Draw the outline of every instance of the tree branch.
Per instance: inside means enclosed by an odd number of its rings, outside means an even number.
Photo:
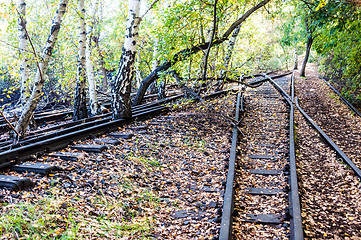
[[[16,10],[21,20],[21,23],[24,24],[24,29],[30,44],[33,51],[32,53],[34,54],[35,58],[35,60],[37,67],[38,68],[41,81],[43,81],[43,77],[42,74],[38,60],[38,56],[37,55],[32,41],[29,34],[28,33],[25,23],[25,22],[22,16],[19,12],[17,8]]]
[[[143,19],[146,14],[152,9],[157,2],[159,2],[159,0],[155,0],[151,5],[146,11],[140,18],[141,19]]]
[[[204,43],[184,49],[175,54],[172,58],[160,65],[145,78],[143,79],[139,88],[136,96],[134,100],[133,105],[138,105],[141,103],[147,89],[152,82],[158,78],[158,73],[167,70],[171,67],[178,62],[187,58],[192,55],[208,48],[210,43],[212,48],[212,46],[220,44],[224,42],[238,25],[245,21],[251,14],[272,0],[264,0],[259,3],[250,9],[229,27],[229,29],[225,32],[221,38],[215,38],[213,41]]]
[[[0,110],[0,113],[5,120],[6,122],[10,127],[16,134],[18,137],[19,139],[21,136],[16,130],[14,127],[6,117],[3,112],[3,111]]]

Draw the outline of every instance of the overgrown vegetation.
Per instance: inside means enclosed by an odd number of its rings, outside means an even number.
[[[212,3],[195,1],[180,1],[172,2],[162,1],[158,2],[145,17],[142,22],[139,35],[138,54],[136,65],[138,77],[134,81],[144,78],[151,72],[152,61],[156,58],[161,62],[171,58],[173,54],[184,48],[195,45],[207,40],[212,24]],[[277,34],[270,34],[277,25],[282,24],[281,20],[272,12],[279,11],[275,2],[266,9],[262,9],[248,20],[241,29],[232,58],[230,73],[246,74],[273,69],[281,69],[290,65],[290,51],[280,46]],[[55,101],[65,102],[71,100],[74,95],[77,61],[78,16],[76,2],[70,2],[60,32],[45,78],[44,95],[40,105]],[[109,86],[103,86],[104,75],[101,68],[105,68],[109,78],[116,71],[121,52],[127,10],[125,1],[119,2],[103,2],[100,7],[99,13],[96,17],[96,24],[94,48],[92,55],[94,59],[98,89],[107,91]],[[19,70],[21,57],[18,52],[17,23],[18,16],[15,3],[2,2],[0,7],[1,23],[0,35],[1,39],[0,47],[1,69],[0,89],[20,85],[20,77]],[[49,2],[41,2],[27,1],[27,29],[39,57],[49,31],[52,16],[56,9],[58,1],[53,0]],[[221,34],[236,19],[256,2],[225,1],[218,4],[217,15],[217,34]],[[174,69],[192,85],[198,85],[189,79],[199,79],[204,53],[200,52],[189,59],[176,65]],[[209,58],[208,77],[220,76],[227,47],[226,43],[212,49]],[[31,73],[29,87],[36,71],[36,64],[34,55],[29,49],[27,53],[30,60]],[[159,49],[157,56],[153,56],[153,50],[156,43]],[[92,1],[87,1],[86,11],[90,11]],[[148,3],[142,2],[144,10]],[[134,91],[138,84],[134,83]],[[170,77],[171,82],[175,81]]]
[[[344,0],[338,1],[332,1],[318,0],[314,1],[302,1],[290,4],[296,8],[291,7],[285,16],[287,20],[282,27],[284,33],[281,43],[288,46],[294,45],[300,54],[304,50],[299,46],[306,44],[307,37],[306,22],[313,39],[313,57],[316,58],[319,65],[319,69],[330,79],[339,86],[339,89],[347,99],[356,104],[361,104],[361,61],[360,57],[361,52],[361,48],[359,43],[361,34],[361,26],[360,22],[361,16],[361,8],[354,2]]]
[[[106,196],[100,192],[96,197],[90,197],[85,203],[80,199],[74,199],[69,202],[65,197],[61,197],[58,188],[49,188],[49,195],[35,203],[7,204],[2,204],[2,213],[0,217],[0,235],[6,238],[27,239],[88,239],[91,237],[99,239],[120,238],[126,236],[136,237],[136,239],[147,239],[152,228],[153,218],[154,217],[142,214],[137,210],[137,206],[148,208],[156,209],[159,200],[150,192],[143,192],[132,198],[130,203],[125,199],[117,199]],[[130,180],[122,183],[122,188],[126,189],[130,192],[133,191],[132,183]]]

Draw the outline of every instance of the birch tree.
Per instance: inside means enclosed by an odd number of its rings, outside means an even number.
[[[20,67],[21,83],[21,87],[20,91],[21,95],[20,97],[20,101],[23,106],[25,105],[27,100],[28,100],[28,95],[30,94],[30,90],[28,84],[30,69],[26,52],[27,52],[28,38],[26,32],[26,5],[25,0],[18,0],[18,8],[19,16],[18,20],[19,42],[19,53],[21,61]]]
[[[79,48],[78,53],[77,76],[77,80],[75,94],[73,114],[73,120],[83,119],[87,117],[86,96],[86,65],[85,67],[86,58],[85,54],[86,50],[86,34],[85,13],[84,0],[78,0],[78,8],[77,6],[79,17],[79,37],[78,46]]]
[[[167,70],[178,62],[186,59],[194,54],[195,54],[202,50],[206,50],[210,46],[218,45],[226,41],[233,31],[251,15],[256,11],[264,6],[272,0],[263,0],[251,8],[247,11],[238,19],[234,22],[232,24],[225,32],[220,38],[216,38],[212,41],[210,45],[210,42],[202,43],[182,50],[173,55],[172,58],[160,65],[145,78],[143,80],[134,100],[133,105],[139,105],[142,101],[146,91],[150,84],[158,78],[159,73]]]
[[[34,85],[28,102],[24,107],[21,115],[17,123],[16,127],[16,131],[20,133],[20,134],[24,134],[26,130],[29,125],[30,120],[39,101],[44,83],[44,74],[48,68],[49,61],[53,51],[57,39],[61,24],[63,18],[67,8],[68,0],[60,0],[59,4],[52,22],[50,33],[38,62],[37,67],[37,71],[34,80]],[[33,48],[34,53],[35,55],[35,51]]]
[[[140,4],[140,0],[129,0],[129,7],[127,20],[126,27],[124,44],[122,49],[122,53],[119,64],[119,68],[117,72],[116,76],[112,84],[111,102],[113,119],[118,119],[122,117],[130,118],[132,116],[131,109],[131,101],[130,97],[131,87],[131,83],[134,76],[134,67],[136,51],[136,46],[138,34],[140,19],[139,14]]]
[[[238,35],[240,31],[241,25],[239,25],[233,32],[231,37],[228,43],[226,55],[225,55],[223,67],[221,71],[220,79],[218,81],[217,85],[217,89],[221,89],[229,67],[229,65],[232,55],[237,38]]]
[[[87,26],[86,51],[86,69],[89,88],[90,111],[91,115],[96,115],[98,110],[98,104],[96,90],[96,84],[94,76],[94,69],[93,62],[91,56],[93,49],[92,39],[93,39],[95,20],[95,16],[97,11],[99,0],[95,0],[93,8],[90,17],[90,22]]]
[[[229,65],[232,55],[237,38],[238,35],[240,31],[241,25],[239,25],[234,31],[228,43],[226,55],[225,55],[223,68],[221,72],[221,78],[224,78],[228,69]]]

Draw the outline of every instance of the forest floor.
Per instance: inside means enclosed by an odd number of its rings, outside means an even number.
[[[349,168],[335,153],[306,121],[300,113],[296,110],[296,128],[297,140],[296,144],[299,185],[303,221],[306,239],[361,239],[361,223],[360,219],[361,211],[361,186],[360,181]],[[357,166],[361,169],[361,122],[359,117],[352,115],[350,110],[318,76],[315,64],[309,64],[306,78],[297,77],[295,82],[296,94],[300,100],[300,105],[346,154]]]
[[[116,146],[109,146],[107,150],[101,153],[86,154],[80,161],[66,161],[44,156],[38,160],[44,163],[56,165],[63,170],[46,176],[31,173],[13,174],[35,179],[36,188],[19,192],[0,190],[0,239],[52,239],[56,238],[71,239],[217,239],[219,231],[224,189],[228,164],[231,130],[231,125],[225,117],[234,118],[235,94],[231,93],[223,97],[200,103],[182,101],[169,112],[147,120],[137,120],[132,123],[119,128],[119,132],[133,132],[135,137],[128,139],[118,139],[122,142]],[[359,218],[361,211],[361,184],[346,165],[342,163],[298,112],[296,118],[298,174],[300,183],[303,222],[307,239],[361,239],[361,223]],[[347,108],[317,76],[315,68],[312,64],[308,67],[307,78],[296,78],[296,94],[300,99],[300,104],[305,110],[346,153],[361,168],[361,122],[357,116],[353,116]],[[105,135],[95,139],[78,142],[80,144],[98,144],[99,139],[109,137]],[[68,148],[62,151],[76,151]]]
[[[135,136],[130,140],[120,139],[121,143],[99,154],[88,154],[82,160],[73,162],[45,156],[37,160],[44,163],[55,165],[64,170],[47,176],[30,173],[10,173],[35,179],[36,187],[27,191],[15,192],[0,190],[1,213],[0,220],[0,239],[16,238],[21,239],[51,239],[56,238],[79,239],[211,239],[218,234],[223,197],[229,151],[229,142],[231,125],[223,116],[233,117],[235,95],[230,94],[226,96],[202,103],[181,102],[167,114],[143,121],[136,121],[119,129],[120,132],[132,132]],[[96,139],[77,142],[80,144],[97,144]],[[75,151],[68,148],[62,151]]]

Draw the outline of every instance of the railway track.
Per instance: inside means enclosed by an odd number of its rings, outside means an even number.
[[[281,78],[276,81],[268,77],[269,82],[249,92],[248,97],[247,114],[241,112],[244,123],[252,129],[244,129],[241,143],[237,142],[238,129],[234,128],[231,148],[230,163],[227,179],[226,191],[224,199],[220,239],[261,239],[265,238],[290,239],[303,239],[304,235],[301,216],[301,211],[296,169],[296,163],[294,139],[294,109],[298,109],[304,117],[337,154],[352,170],[356,176],[360,178],[360,170],[332,140],[306,113],[299,104],[294,92],[294,73],[289,82],[289,78]],[[244,102],[238,100],[236,110],[236,121],[239,121],[239,111],[243,109]],[[244,96],[242,92],[238,98],[242,100]],[[236,154],[238,150],[242,151],[241,155]],[[284,89],[290,89],[289,93]]]
[[[53,121],[54,122],[68,121],[72,119],[73,111],[69,108],[61,108],[63,109],[45,110],[47,111],[37,110],[34,114],[34,121],[37,126],[46,125]],[[9,126],[4,119],[0,119],[0,133],[11,130]],[[108,97],[103,99],[98,99],[99,103],[107,109],[110,109],[110,101]],[[157,98],[157,94],[149,94],[144,96],[144,100],[153,100]],[[170,97],[180,95],[181,92],[177,90],[173,91],[168,91],[167,94]],[[14,126],[16,123],[13,118],[10,118],[9,120]],[[45,130],[34,131],[32,134],[36,134],[41,131],[47,131]],[[92,118],[91,117],[86,120],[91,122]],[[6,141],[6,139],[0,139],[0,142]],[[134,92],[131,96],[135,96]],[[76,120],[71,123],[76,123]],[[96,119],[99,116],[95,116]]]
[[[144,118],[166,111],[172,102],[184,96],[180,94],[158,101],[144,104],[133,107],[133,115],[132,119],[124,119],[112,120],[110,114],[106,114],[78,121],[63,124],[50,128],[44,133],[38,132],[21,140],[18,144],[7,144],[4,141],[0,149],[0,169],[6,169],[11,168],[15,171],[22,172],[37,172],[43,174],[48,174],[52,171],[56,170],[53,166],[40,163],[23,163],[27,160],[33,160],[40,156],[47,155],[53,158],[59,158],[65,160],[78,160],[84,157],[84,153],[100,153],[112,145],[118,144],[117,139],[122,138],[128,139],[132,137],[133,133],[112,132],[117,130],[121,126],[137,118],[139,119]],[[13,190],[19,190],[35,186],[30,179],[24,178],[20,178],[16,176],[0,175],[0,187],[9,188]],[[76,152],[70,152],[64,153],[55,151],[66,147],[79,140],[87,139],[88,138],[93,138],[100,144],[92,145],[77,145],[70,147]],[[203,97],[205,99],[220,95],[229,92],[232,88],[209,94]],[[108,138],[102,139],[96,137],[104,134],[108,134]]]
[[[232,143],[223,209],[220,235],[220,239],[257,239],[277,236],[281,239],[303,239],[303,233],[296,169],[294,150],[294,127],[293,112],[296,106],[300,112],[304,112],[295,98],[293,77],[278,76],[277,80],[273,77],[263,76],[244,84],[249,87],[257,87],[247,93],[241,92],[237,97],[237,104],[235,121],[248,122],[252,129],[243,129],[241,134],[236,126],[233,129]],[[22,140],[18,145],[13,145],[10,150],[8,145],[0,146],[4,151],[0,152],[0,165],[3,169],[12,167],[16,171],[25,171],[46,174],[57,170],[53,166],[42,163],[20,164],[23,160],[45,154],[48,158],[75,161],[86,157],[85,153],[92,154],[97,154],[119,143],[119,138],[132,138],[133,132],[142,131],[142,125],[127,132],[110,133],[127,122],[123,119],[112,122],[107,114],[76,123],[67,123],[59,127],[55,127],[47,132],[34,135]],[[177,99],[179,95],[169,100],[137,106],[134,110],[134,117],[146,117],[166,109],[165,102]],[[29,179],[2,175],[0,179],[0,183],[9,188],[16,190],[34,186],[33,182]],[[338,153],[358,176],[361,176],[358,167],[352,164],[351,160],[347,161],[347,156],[335,148]],[[91,137],[97,145],[72,145],[76,141]],[[69,152],[53,152],[72,144]],[[227,92],[227,90],[208,95],[204,98],[210,97]],[[242,135],[242,142],[236,141]],[[108,133],[107,137],[97,137]],[[305,114],[306,119],[310,121],[310,117]],[[321,131],[315,126],[315,130]],[[239,156],[237,152],[243,152]]]
[[[289,135],[293,140],[292,133],[288,133],[289,126],[294,126],[289,123],[292,119],[286,120],[288,116],[288,109],[282,98],[269,82],[251,91],[247,97],[251,103],[247,108],[251,110],[243,120],[253,122],[253,128],[242,136],[247,139],[247,143],[242,146],[242,157],[234,155],[241,147],[233,141],[232,157],[236,159],[235,164],[235,189],[226,190],[226,195],[235,191],[234,202],[227,205],[234,205],[234,209],[225,209],[226,203],[224,204],[221,228],[220,239],[252,239],[275,236],[289,237],[291,234],[297,236],[302,233],[302,223],[300,228],[300,215],[299,211],[297,182],[294,177],[295,169],[291,169],[289,159],[294,162],[293,142],[289,140]],[[288,78],[281,78],[277,81],[284,86],[288,85]],[[292,182],[288,182],[292,171]],[[232,180],[227,186],[233,186]],[[290,192],[291,186],[296,189]],[[250,233],[249,228],[254,230]]]

